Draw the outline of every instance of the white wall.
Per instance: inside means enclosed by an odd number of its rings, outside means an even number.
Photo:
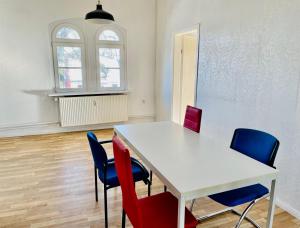
[[[49,30],[49,26],[53,21],[69,18],[84,17],[86,13],[95,9],[96,5],[96,0],[53,0],[49,1],[43,0],[1,0],[0,5],[0,117],[0,130],[16,126],[39,125],[58,122],[58,115],[57,104],[50,98],[46,96],[47,92],[54,88],[54,80],[53,76]],[[129,98],[129,116],[154,116],[154,90],[155,60],[155,0],[129,0],[125,1],[119,0],[103,0],[104,9],[111,12],[115,17],[117,22],[127,30],[127,42],[128,66],[127,73],[130,93]]]
[[[278,192],[278,199],[281,206],[300,217],[300,170],[299,166],[300,158],[300,108],[299,104],[300,64],[300,0],[294,0],[158,0],[157,57],[156,100],[158,120],[171,118],[172,60],[171,54],[172,42],[172,33],[201,22],[201,35],[198,90],[198,106],[204,110],[202,132],[214,135],[229,143],[235,128],[240,127],[256,128],[270,132],[279,138],[281,145],[276,163],[280,172],[280,178]]]

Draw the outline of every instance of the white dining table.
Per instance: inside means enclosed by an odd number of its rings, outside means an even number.
[[[178,228],[184,228],[185,220],[185,206],[187,201],[222,192],[263,182],[270,181],[271,185],[267,224],[267,228],[272,228],[275,205],[275,193],[276,179],[278,175],[278,171],[255,160],[231,149],[230,147],[216,138],[207,136],[203,133],[198,134],[175,123],[171,122],[156,122],[150,123],[123,125],[114,126],[114,132],[132,149],[148,168],[152,170],[167,187],[170,192],[178,199]]]

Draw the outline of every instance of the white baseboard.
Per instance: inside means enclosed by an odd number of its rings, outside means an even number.
[[[103,124],[86,126],[73,127],[69,127],[65,128],[61,127],[60,126],[58,122],[49,122],[47,123],[41,123],[29,124],[10,126],[0,127],[0,138],[11,137],[23,136],[32,135],[51,134],[55,133],[70,132],[81,131],[96,130],[114,128],[112,127],[118,123]],[[131,123],[150,122],[155,120],[155,116],[130,116],[128,122],[126,123]]]
[[[300,219],[300,211],[297,210],[287,203],[282,201],[279,199],[276,200],[276,205],[285,211],[292,215],[298,219]]]

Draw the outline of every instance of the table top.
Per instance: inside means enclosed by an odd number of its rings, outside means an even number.
[[[208,137],[202,133],[198,134],[172,122],[156,122],[154,123],[147,123],[115,126],[115,131],[119,137],[125,141],[130,147],[141,159],[163,182],[176,197],[183,197],[188,200],[242,187],[257,183],[276,179],[278,171],[229,148],[229,144],[225,145],[216,139]]]

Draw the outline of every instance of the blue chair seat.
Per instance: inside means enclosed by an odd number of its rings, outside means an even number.
[[[141,166],[138,160],[134,158],[131,158],[132,162],[132,170],[134,181],[134,182],[143,181],[147,180],[149,176],[149,172]],[[107,173],[106,184],[110,186],[111,187],[116,187],[120,185],[119,182],[115,167],[115,163],[114,159],[110,159],[106,162],[108,162]],[[100,180],[104,183],[104,179],[103,172],[98,172]]]
[[[210,198],[223,205],[229,207],[233,207],[247,203],[260,198],[269,193],[268,189],[262,185],[258,184],[257,184],[255,185],[254,185],[237,189],[228,191],[226,192],[216,194],[209,196]]]

